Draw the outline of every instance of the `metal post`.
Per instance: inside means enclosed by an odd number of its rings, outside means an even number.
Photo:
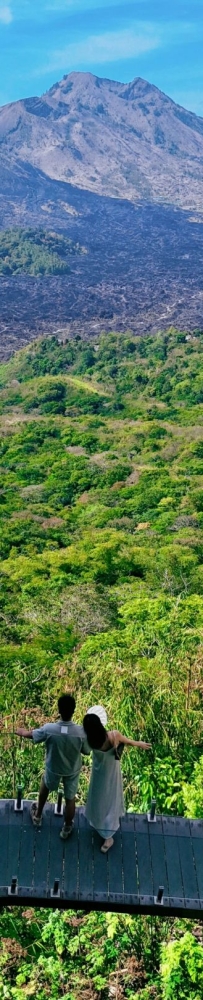
[[[17,877],[15,876],[12,877],[10,888],[9,886],[8,890],[8,894],[11,895],[15,895],[17,890]]]
[[[21,808],[22,794],[22,787],[20,786],[18,787],[17,800],[17,808],[19,809]]]
[[[60,880],[58,879],[54,879],[54,886],[52,890],[51,891],[51,897],[58,896],[60,896]]]
[[[55,804],[55,810],[54,808],[55,815],[63,816],[63,805],[62,803],[63,795],[62,791],[59,791],[57,800],[57,804]]]
[[[22,789],[21,785],[20,787],[19,785],[17,793],[17,797],[15,801],[14,802],[14,811],[18,812],[22,812],[23,810],[22,790]]]
[[[156,822],[156,817],[155,813],[156,809],[156,799],[152,799],[151,802],[150,810],[147,814],[148,821],[151,822]]]
[[[164,886],[159,886],[158,890],[157,895],[154,899],[155,903],[160,905],[163,904],[163,898],[164,890]]]

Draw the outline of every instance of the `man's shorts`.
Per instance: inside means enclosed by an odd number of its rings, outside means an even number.
[[[63,783],[64,791],[64,795],[66,799],[73,799],[77,793],[79,781],[80,771],[77,774],[68,776],[61,776],[53,772],[47,768],[44,775],[44,780],[49,792],[56,791],[57,793],[59,784],[61,782]]]

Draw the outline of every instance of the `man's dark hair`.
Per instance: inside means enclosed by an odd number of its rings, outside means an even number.
[[[96,714],[92,713],[88,714],[87,712],[83,720],[83,727],[85,731],[89,745],[93,749],[100,749],[104,743],[107,737],[107,733],[99,718]]]
[[[67,694],[63,694],[59,697],[58,702],[58,709],[63,721],[66,722],[70,721],[74,712],[76,703],[75,698],[71,695]]]

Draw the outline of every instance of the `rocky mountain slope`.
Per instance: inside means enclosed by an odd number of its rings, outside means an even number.
[[[7,357],[34,337],[54,332],[62,339],[78,332],[83,338],[97,337],[100,330],[131,331],[142,334],[168,328],[172,325],[189,332],[196,328],[203,329],[203,291],[202,278],[203,256],[203,222],[191,213],[181,210],[146,204],[135,206],[128,201],[107,198],[47,179],[46,190],[50,214],[44,214],[39,204],[44,204],[42,180],[40,176],[37,199],[30,184],[30,196],[26,193],[24,212],[29,224],[33,226],[38,218],[44,226],[46,217],[49,231],[58,228],[67,236],[87,249],[87,253],[77,253],[70,261],[71,275],[34,277],[27,274],[0,278],[0,358]]]
[[[153,86],[138,77],[128,85],[98,78],[88,73],[70,73],[40,98],[34,97],[13,103],[0,109],[0,157],[1,191],[3,197],[8,184],[10,192],[20,185],[22,200],[25,193],[27,168],[36,168],[49,178],[109,197],[123,198],[135,203],[139,200],[176,206],[185,209],[203,210],[203,119],[182,108]]]
[[[157,89],[139,79],[128,85],[100,79],[87,74],[73,73],[54,85],[42,98],[27,99],[0,109],[0,230],[32,227],[38,237],[39,228],[47,232],[48,240],[56,234],[83,247],[85,253],[73,256],[70,274],[37,277],[23,272],[10,276],[4,273],[0,279],[0,358],[8,357],[13,351],[41,333],[60,332],[61,338],[79,332],[83,337],[96,336],[101,329],[125,331],[129,327],[134,333],[143,333],[174,325],[189,331],[203,327],[203,287],[202,283],[203,243],[203,120],[179,107]]]

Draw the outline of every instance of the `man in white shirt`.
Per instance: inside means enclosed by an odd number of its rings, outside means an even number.
[[[77,792],[82,762],[81,753],[89,754],[90,750],[83,727],[72,722],[72,718],[75,708],[75,700],[73,696],[68,694],[63,694],[58,701],[58,706],[60,717],[60,721],[53,723],[47,723],[38,729],[26,730],[18,727],[15,731],[19,737],[32,739],[34,743],[46,742],[46,757],[45,772],[42,778],[37,805],[33,803],[31,807],[31,818],[34,825],[40,828],[43,809],[50,791],[58,791],[60,779],[63,783],[65,799],[64,824],[60,833],[61,839],[67,839],[71,833],[73,828],[75,809],[75,797]]]

